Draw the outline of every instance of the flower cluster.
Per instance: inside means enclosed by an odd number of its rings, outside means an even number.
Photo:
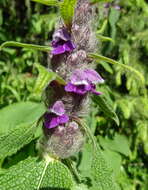
[[[96,91],[96,84],[104,82],[103,78],[95,71],[96,70],[86,68],[84,69],[78,69],[74,70],[69,80],[69,81],[65,86],[64,90],[69,93],[73,93],[77,95],[82,97],[86,95],[88,93],[92,93],[96,95],[100,95],[102,93]],[[69,117],[66,113],[64,105],[62,101],[56,101],[52,107],[48,109],[48,111],[44,116],[44,126],[49,129],[54,128],[58,126],[64,126],[68,121],[69,123]],[[56,55],[62,54],[67,52],[71,52],[76,47],[74,43],[71,41],[71,37],[66,28],[61,28],[54,33],[53,38],[52,45],[53,49],[52,54],[53,56]]]

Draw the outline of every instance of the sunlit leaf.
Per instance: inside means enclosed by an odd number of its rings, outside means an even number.
[[[113,171],[113,175],[116,176],[118,176],[120,174],[121,166],[121,159],[122,161],[121,156],[119,153],[112,151],[108,149],[106,149],[102,152],[104,157],[106,161]]]
[[[45,112],[46,110],[43,104],[39,103],[29,102],[19,102],[21,103],[16,103],[3,108],[3,109],[0,110],[0,134],[4,134],[8,132],[12,129],[19,125],[34,122],[38,120]]]
[[[111,151],[115,151],[125,155],[125,156],[129,156],[131,152],[129,147],[129,143],[127,139],[124,135],[120,135],[118,134],[116,135],[115,135],[114,139],[104,138],[100,136],[99,139],[101,146],[103,146],[103,148],[113,150]]]
[[[92,174],[94,178],[94,180],[98,188],[98,190],[108,190],[106,189],[113,190],[117,190],[119,189],[114,179],[112,170],[108,167],[107,162],[106,162],[104,157],[102,153],[99,149],[100,148],[98,148],[93,155],[92,165],[91,166]]]
[[[93,152],[91,156],[92,156],[91,168],[90,171],[96,185],[98,189],[99,190],[104,190],[108,189],[113,190],[118,190],[118,187],[114,179],[112,171],[108,165],[102,153],[100,148],[97,143],[95,138],[90,129],[87,125],[84,120],[79,120],[87,135],[91,141],[93,146]]]
[[[23,161],[22,161],[16,165],[13,166],[4,173],[4,175],[0,176],[0,189],[3,190],[11,190],[38,190],[49,189],[54,190],[52,189],[63,190],[68,190],[73,186],[73,182],[71,174],[67,167],[60,162],[58,161],[43,161],[45,160],[40,161],[36,158],[29,158]]]
[[[1,136],[0,137],[0,159],[2,159],[15,153],[21,148],[25,145],[31,142],[32,139],[33,141],[33,136],[35,132],[36,127],[36,123],[33,123],[29,124],[21,124],[15,127],[11,130],[10,130],[5,134]]]

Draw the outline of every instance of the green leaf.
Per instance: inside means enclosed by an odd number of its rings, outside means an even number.
[[[60,190],[66,190],[70,189],[73,185],[72,177],[67,167],[60,162],[58,161],[40,161],[35,158],[29,158],[23,161],[22,161],[16,165],[7,170],[4,175],[0,176],[0,189],[3,190],[41,190],[46,189],[51,190],[55,189]]]
[[[79,120],[80,124],[86,132],[86,134],[90,139],[92,143],[94,151],[93,150],[92,157],[91,170],[90,170],[95,183],[98,188],[98,190],[108,190],[106,189],[113,190],[118,190],[118,188],[113,178],[112,172],[109,168],[106,161],[105,160],[99,146],[97,145],[96,140],[92,133],[90,129],[86,124],[84,120]]]
[[[138,133],[138,137],[142,142],[144,146],[144,150],[147,155],[148,153],[148,120],[142,121],[144,120],[140,120],[135,124],[137,125]]]
[[[91,163],[90,165],[92,158],[92,147],[90,143],[86,143],[88,144],[85,144],[83,148],[81,161],[79,166],[79,170],[80,170],[82,174],[86,172],[87,172],[87,175],[89,170],[90,172],[90,167]]]
[[[94,54],[92,53],[88,55],[90,56],[89,57],[99,61],[104,61],[111,64],[118,65],[119,65],[131,72],[135,73],[137,75],[138,79],[140,79],[143,84],[145,83],[145,81],[144,77],[140,72],[133,68],[125,64],[120,63],[114,60],[104,56],[98,54]]]
[[[0,110],[0,134],[3,134],[8,132],[12,129],[18,125],[25,123],[32,123],[36,121],[43,115],[46,110],[45,106],[42,104],[31,102],[19,102],[21,103],[16,103],[8,106]]]
[[[114,138],[115,139],[104,138],[100,136],[98,137],[99,139],[99,141],[101,145],[104,149],[110,149],[110,150],[118,152],[126,156],[129,156],[131,152],[130,150],[128,141],[126,137],[122,135],[116,134]]]
[[[51,82],[54,80],[58,81],[60,84],[64,85],[66,84],[64,80],[54,72],[47,69],[43,66],[38,64],[36,64],[36,66],[39,72],[39,75],[36,82],[33,92],[34,95],[38,96],[38,95],[40,96],[45,89],[50,83]]]
[[[116,177],[120,174],[121,162],[121,155],[119,153],[112,151],[108,150],[110,149],[106,149],[102,152],[103,154],[105,159],[109,166],[112,168],[114,176]]]
[[[96,104],[100,107],[101,111],[103,111],[105,115],[115,121],[118,126],[119,126],[119,121],[118,117],[114,111],[112,106],[110,105],[107,99],[108,98],[104,98],[106,97],[102,95],[100,96],[94,96],[93,99]]]
[[[68,28],[71,27],[72,22],[74,14],[75,6],[76,6],[77,0],[63,0],[63,2],[61,2],[60,6],[60,10],[61,16],[63,19],[65,24]]]
[[[112,28],[110,29],[112,29],[112,33],[116,33],[116,27],[115,29],[117,21],[119,20],[120,13],[121,12],[113,8],[111,8],[109,16],[109,22]],[[112,37],[115,37],[115,34],[111,34]]]
[[[98,190],[118,190],[117,184],[115,182],[113,176],[112,171],[108,166],[104,158],[102,153],[98,147],[98,150],[96,151],[95,152],[93,156],[94,156],[92,162],[92,167],[91,165],[92,173],[93,178],[94,176],[94,181],[96,184],[98,188]]]
[[[33,125],[33,123],[31,124],[25,124],[19,125],[13,129],[8,132],[7,134],[0,136],[0,159],[2,159],[15,153],[25,145],[31,142],[32,139],[33,141],[33,135],[35,131],[36,127],[36,126],[35,122]]]
[[[111,66],[107,63],[103,61],[100,61],[99,63],[105,70],[111,74],[113,74],[113,70]]]
[[[42,51],[46,52],[50,52],[51,51],[51,47],[47,46],[43,46],[31,44],[22,43],[13,41],[9,41],[2,43],[0,47],[0,51],[1,50],[6,47],[19,47],[31,49]]]
[[[123,98],[125,99],[120,99],[116,101],[116,104],[122,112],[123,114],[125,119],[129,119],[131,115],[132,108],[133,104],[133,102],[128,99],[127,99]]]
[[[97,30],[96,34],[103,34],[105,32],[108,22],[108,20],[106,18],[103,22],[103,23],[100,29],[98,30]]]
[[[32,1],[43,4],[49,6],[58,6],[59,4],[58,0],[30,0]]]

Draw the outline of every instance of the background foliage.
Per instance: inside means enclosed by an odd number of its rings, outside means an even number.
[[[96,23],[97,27],[97,34],[99,41],[99,50],[101,54],[117,60],[121,63],[131,66],[142,73],[145,79],[144,83],[133,73],[129,72],[118,65],[110,65],[106,62],[102,61],[97,61],[97,68],[105,80],[105,84],[98,87],[100,91],[104,92],[103,97],[105,101],[109,103],[112,110],[107,114],[101,111],[96,99],[93,98],[92,111],[87,121],[97,139],[97,143],[100,145],[105,158],[118,182],[119,189],[124,190],[148,190],[148,101],[147,97],[148,77],[148,68],[147,64],[148,56],[148,5],[146,1],[142,0],[115,1],[121,6],[121,10],[116,10],[112,3],[108,9],[104,8],[104,3],[98,3],[99,11],[99,18]],[[25,160],[24,165],[27,173],[32,167],[35,172],[37,167],[42,171],[45,164],[43,161],[39,161],[39,165],[36,166],[35,159],[30,162],[28,157],[33,157],[37,155],[36,142],[42,132],[38,129],[32,137],[32,132],[36,127],[36,121],[44,112],[44,108],[40,101],[41,97],[35,98],[34,90],[34,86],[38,73],[36,65],[40,63],[47,65],[47,55],[38,51],[25,49],[11,48],[4,48],[4,51],[0,52],[0,135],[0,162],[1,166],[0,173],[0,189],[4,189],[3,185],[9,178],[10,174],[15,173],[17,164],[21,171],[22,161]],[[28,43],[46,45],[50,44],[51,36],[53,32],[55,24],[58,18],[57,7],[47,7],[43,5],[34,3],[28,0],[18,1],[0,0],[0,44],[9,40]],[[74,189],[94,189],[104,189],[102,185],[95,183],[96,174],[98,170],[100,162],[95,162],[95,166],[92,170],[94,174],[94,179],[90,173],[91,165],[91,155],[94,153],[88,141],[85,146],[83,151],[73,158],[74,165],[80,172],[81,184]],[[60,185],[54,184],[54,179],[51,178],[51,183],[57,187],[68,188],[72,186],[72,180],[71,175],[67,169],[63,164],[58,162],[54,165],[53,174],[56,175],[57,164],[64,176],[59,176],[59,181],[66,177],[68,181]],[[21,126],[25,132],[24,138],[19,139]],[[2,144],[3,139],[7,139],[13,143]],[[43,189],[46,185],[46,176],[41,185]],[[111,121],[110,116],[116,112],[115,119]],[[117,126],[116,114],[119,118],[121,124]],[[19,190],[22,184],[17,184],[13,183]],[[38,184],[35,184],[29,188],[37,188]],[[103,36],[112,38],[108,40],[99,36]],[[13,142],[18,138],[16,147]],[[2,177],[4,172],[6,172],[6,176]],[[26,175],[33,175],[28,172]],[[9,185],[6,189],[10,189]],[[32,183],[28,181],[25,183]]]

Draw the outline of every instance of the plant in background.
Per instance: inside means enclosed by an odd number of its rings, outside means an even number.
[[[29,190],[38,189],[77,189],[81,188],[86,189],[100,189],[104,190],[108,189],[113,190],[120,189],[115,181],[116,176],[109,166],[105,154],[102,152],[96,139],[92,132],[93,117],[90,126],[87,126],[86,120],[90,111],[91,99],[92,95],[94,100],[100,107],[102,112],[109,118],[113,120],[119,125],[119,119],[109,103],[103,92],[99,92],[98,89],[105,80],[95,71],[93,62],[105,62],[113,64],[123,68],[138,77],[142,84],[144,83],[144,77],[140,72],[129,66],[98,54],[94,24],[97,10],[97,0],[92,1],[84,0],[65,0],[61,1],[55,0],[32,0],[45,5],[50,5],[58,7],[62,19],[55,30],[50,47],[10,41],[6,42],[1,45],[2,50],[9,46],[15,46],[46,52],[48,53],[48,68],[35,63],[39,73],[36,83],[28,99],[34,101],[40,101],[43,94],[44,104],[29,102],[11,105],[1,110],[0,119],[6,128],[2,128],[0,139],[0,154],[1,164],[3,164],[4,160],[18,151],[33,140],[38,139],[37,149],[41,156],[33,152],[32,157],[27,158],[5,171],[2,170],[2,174],[0,177],[0,189],[31,189]],[[85,150],[81,154],[87,154],[89,149],[91,154],[88,164],[90,166],[89,173],[83,175],[82,164],[77,171],[76,162],[80,162],[81,156],[77,154],[81,149]],[[124,137],[116,135],[114,141],[109,143],[113,145],[113,151],[116,143],[122,140],[124,146],[127,147],[127,142]],[[130,154],[129,148],[124,151],[118,147],[118,151],[126,156]],[[105,141],[100,136],[99,141],[103,149],[105,145]],[[99,34],[99,39],[110,40],[110,39]],[[39,126],[37,130],[35,126]],[[10,113],[5,116],[7,112]],[[25,176],[29,176],[27,179]]]

